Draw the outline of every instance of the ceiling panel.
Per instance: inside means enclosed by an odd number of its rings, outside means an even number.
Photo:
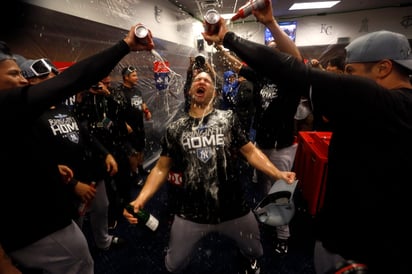
[[[332,8],[328,9],[318,9],[295,11],[288,11],[289,7],[295,2],[305,2],[301,0],[291,1],[293,0],[272,0],[272,4],[274,11],[274,15],[279,19],[285,19],[327,14],[342,13],[365,10],[385,8],[390,7],[411,6],[412,4],[410,1],[402,0],[343,0]],[[248,1],[245,0],[168,0],[173,4],[183,11],[188,13],[200,20],[208,9],[213,8],[220,12],[221,14],[226,13],[234,13]],[[245,20],[254,20],[254,16],[250,16]],[[317,1],[315,0],[307,0],[310,1]]]

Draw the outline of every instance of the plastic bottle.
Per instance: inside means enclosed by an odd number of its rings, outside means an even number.
[[[126,204],[126,210],[130,213],[136,218],[138,219],[138,224],[143,224],[147,227],[153,231],[156,231],[158,227],[159,223],[158,219],[154,217],[154,216],[142,209],[141,208],[138,212],[134,212],[134,208],[132,205],[128,204],[127,206]]]
[[[246,4],[239,8],[237,13],[231,18],[231,21],[234,21],[239,19],[244,18],[248,16],[252,13],[252,10],[262,9],[270,4],[269,3],[270,0],[251,0],[246,3]]]
[[[215,34],[219,31],[219,27],[220,15],[218,11],[214,9],[209,9],[206,13],[204,17],[205,25],[204,23],[205,32],[209,34]]]
[[[79,206],[78,211],[80,216],[84,216],[86,213],[88,208],[89,208],[91,201],[90,199],[88,202],[82,202]],[[93,180],[90,185],[91,186],[94,188],[95,188],[96,184],[95,180],[94,182]]]

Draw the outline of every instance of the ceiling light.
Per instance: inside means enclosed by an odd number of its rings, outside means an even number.
[[[340,2],[341,1],[324,1],[320,2],[307,2],[295,3],[288,9],[291,10],[296,10],[311,9],[315,9],[330,8],[334,6]]]

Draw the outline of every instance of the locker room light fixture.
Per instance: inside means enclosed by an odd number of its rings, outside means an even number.
[[[315,9],[330,8],[341,2],[342,1],[322,1],[320,2],[307,2],[295,3],[288,9],[291,10],[298,10],[311,9]]]

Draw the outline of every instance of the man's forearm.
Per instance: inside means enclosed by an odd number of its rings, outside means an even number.
[[[274,20],[266,25],[266,26],[270,31],[274,38],[275,36],[275,41],[279,50],[285,53],[287,53],[299,59],[299,60],[303,60],[299,50],[294,42],[287,35],[280,27],[275,19]]]
[[[10,258],[5,252],[0,244],[0,274],[21,274],[22,272],[15,267]]]

